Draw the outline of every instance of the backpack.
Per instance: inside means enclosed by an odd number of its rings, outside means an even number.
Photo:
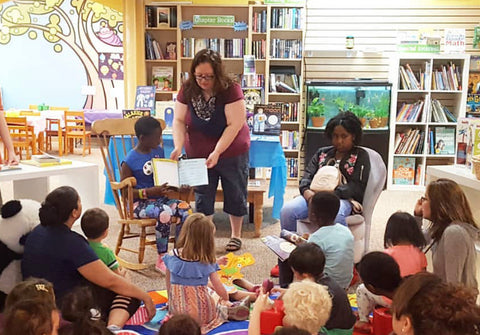
[[[334,165],[328,165],[328,162],[327,165],[320,167],[314,176],[310,185],[310,189],[315,192],[324,191],[333,191],[338,185],[347,183],[345,178],[340,171],[337,163]]]

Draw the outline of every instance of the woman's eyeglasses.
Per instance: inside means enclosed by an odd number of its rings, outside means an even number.
[[[204,80],[205,81],[209,81],[213,80],[215,76],[213,75],[195,75],[195,79],[198,81]]]

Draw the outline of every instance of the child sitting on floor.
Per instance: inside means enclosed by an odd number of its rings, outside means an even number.
[[[425,247],[426,243],[424,236],[415,219],[411,214],[404,212],[396,212],[388,219],[384,236],[384,252],[393,257],[399,266],[400,272],[400,276],[403,277],[417,273],[426,269],[427,263],[425,255],[421,250]],[[382,301],[383,298],[376,296],[368,291],[364,284],[360,284],[357,288],[357,297],[361,296],[364,301],[359,309],[359,320],[354,327],[361,331],[363,330],[368,331],[370,327],[368,320],[368,315],[372,312],[376,301]],[[369,304],[365,300],[370,300]]]
[[[324,272],[332,278],[340,287],[344,289],[348,288],[353,276],[353,268],[354,262],[353,258],[354,242],[353,236],[348,228],[340,224],[334,222],[340,205],[340,200],[334,192],[322,191],[315,194],[310,200],[308,217],[310,224],[319,228],[309,236],[308,241],[319,245],[324,253],[326,261]],[[280,276],[280,284],[284,289],[293,279],[293,274],[287,262],[279,262]]]
[[[166,269],[162,259],[163,255],[168,251],[168,241],[172,219],[183,222],[191,211],[190,205],[183,201],[168,198],[167,196],[171,189],[166,183],[160,186],[154,186],[154,180],[151,160],[154,158],[164,158],[164,150],[160,145],[162,141],[162,127],[159,121],[152,117],[140,117],[135,124],[135,131],[138,141],[137,145],[128,154],[121,166],[121,181],[128,177],[135,177],[137,183],[134,195],[136,199],[134,206],[134,215],[138,218],[153,218],[157,220],[156,231],[156,241],[158,256],[155,268],[160,273],[165,274]],[[177,231],[180,229],[181,225],[177,225]]]
[[[190,215],[184,223],[174,250],[163,257],[167,269],[166,274],[166,279],[169,302],[169,315],[187,314],[194,318],[200,324],[203,334],[219,326],[228,319],[243,320],[248,318],[250,302],[248,296],[242,302],[230,303],[226,289],[221,282],[217,272],[219,268],[215,255],[215,227],[211,219],[200,213],[195,213]],[[212,288],[208,288],[209,280]]]
[[[294,274],[294,281],[300,281],[306,279],[310,280],[327,287],[329,293],[332,298],[332,308],[330,316],[323,329],[323,334],[334,334],[338,335],[343,334],[352,334],[354,324],[356,319],[353,313],[346,293],[334,280],[324,273],[325,260],[325,256],[321,248],[317,245],[313,243],[305,243],[298,246],[292,252],[289,257],[288,262],[292,269]]]
[[[391,300],[402,281],[400,274],[400,270],[398,265],[394,258],[383,252],[371,252],[363,256],[357,267],[360,276],[364,285],[367,290],[363,290],[357,291],[357,300],[359,319],[365,323],[355,325],[355,330],[362,332],[366,332],[370,333],[370,329],[367,318],[377,304],[386,307],[391,307]]]
[[[108,236],[109,228],[109,216],[105,211],[99,208],[93,208],[85,211],[81,219],[81,228],[88,241],[90,246],[105,265],[114,272],[122,276],[126,276],[126,270],[119,265],[113,252],[109,247],[101,242]]]
[[[172,317],[162,324],[159,330],[158,335],[201,335],[200,327],[196,321],[193,318],[186,314],[177,314]]]
[[[307,279],[300,282],[292,283],[283,296],[285,317],[283,319],[283,326],[294,326],[307,331],[309,334],[316,335],[328,320],[332,306],[332,301],[326,287],[313,282]],[[264,293],[262,287],[262,291],[256,301],[250,317],[248,335],[260,335],[260,316],[262,311],[272,308],[269,300],[268,295]]]
[[[54,293],[52,284],[46,280],[34,278],[30,278],[17,284],[12,290],[7,297],[5,307],[5,319],[3,332],[0,333],[4,335],[35,334],[56,335],[60,321],[60,317],[56,307]]]

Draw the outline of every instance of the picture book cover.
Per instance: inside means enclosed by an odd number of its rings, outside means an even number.
[[[155,86],[137,86],[136,93],[135,105],[135,109],[146,109],[146,108],[150,109],[153,114],[155,107],[155,93],[156,89]]]
[[[290,253],[295,249],[297,245],[307,242],[307,240],[300,236],[292,232],[282,229],[280,235],[280,236],[271,235],[261,238],[262,242],[277,255],[280,260],[284,261],[289,258]]]
[[[271,104],[254,104],[253,130],[253,134],[268,135],[280,135],[281,125],[281,105]]]
[[[157,27],[169,27],[170,25],[170,8],[168,7],[157,7]]]
[[[166,127],[164,131],[171,131],[173,122],[174,112],[175,102],[173,101],[157,101],[156,104],[156,117],[164,120],[166,124]]]
[[[206,158],[188,159],[182,159],[178,161],[168,159],[154,158],[153,157],[152,162],[153,173],[155,186],[159,186],[166,183],[170,186],[178,188],[182,185],[195,186],[208,185],[208,176],[206,162]]]
[[[392,182],[396,185],[414,185],[416,168],[415,167],[415,158],[409,157],[394,157],[393,168],[393,178]]]
[[[166,57],[164,58],[171,60],[176,60],[177,58],[177,47],[176,42],[167,42],[166,45]]]
[[[255,104],[263,104],[264,100],[263,87],[259,87],[257,88],[242,88],[242,90],[244,95],[245,105],[247,109],[247,111],[253,112]]]
[[[123,109],[122,111],[122,115],[124,119],[129,118],[139,118],[145,116],[149,116],[152,114],[151,113],[150,109]]]
[[[456,131],[454,127],[434,127],[435,137],[435,154],[446,155],[451,155],[455,154],[455,150],[456,144],[455,146]]]
[[[165,91],[172,91],[173,83],[173,77],[174,71],[172,66],[152,66],[152,84],[155,86],[156,90]]]
[[[468,139],[467,138],[469,123],[467,118],[459,118],[457,122],[456,135],[457,150],[456,157],[456,164],[462,165],[466,165],[467,143]]]

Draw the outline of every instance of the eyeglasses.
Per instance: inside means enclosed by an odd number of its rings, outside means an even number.
[[[199,81],[203,80],[206,81],[210,81],[214,79],[216,77],[213,75],[195,75],[196,80]]]

